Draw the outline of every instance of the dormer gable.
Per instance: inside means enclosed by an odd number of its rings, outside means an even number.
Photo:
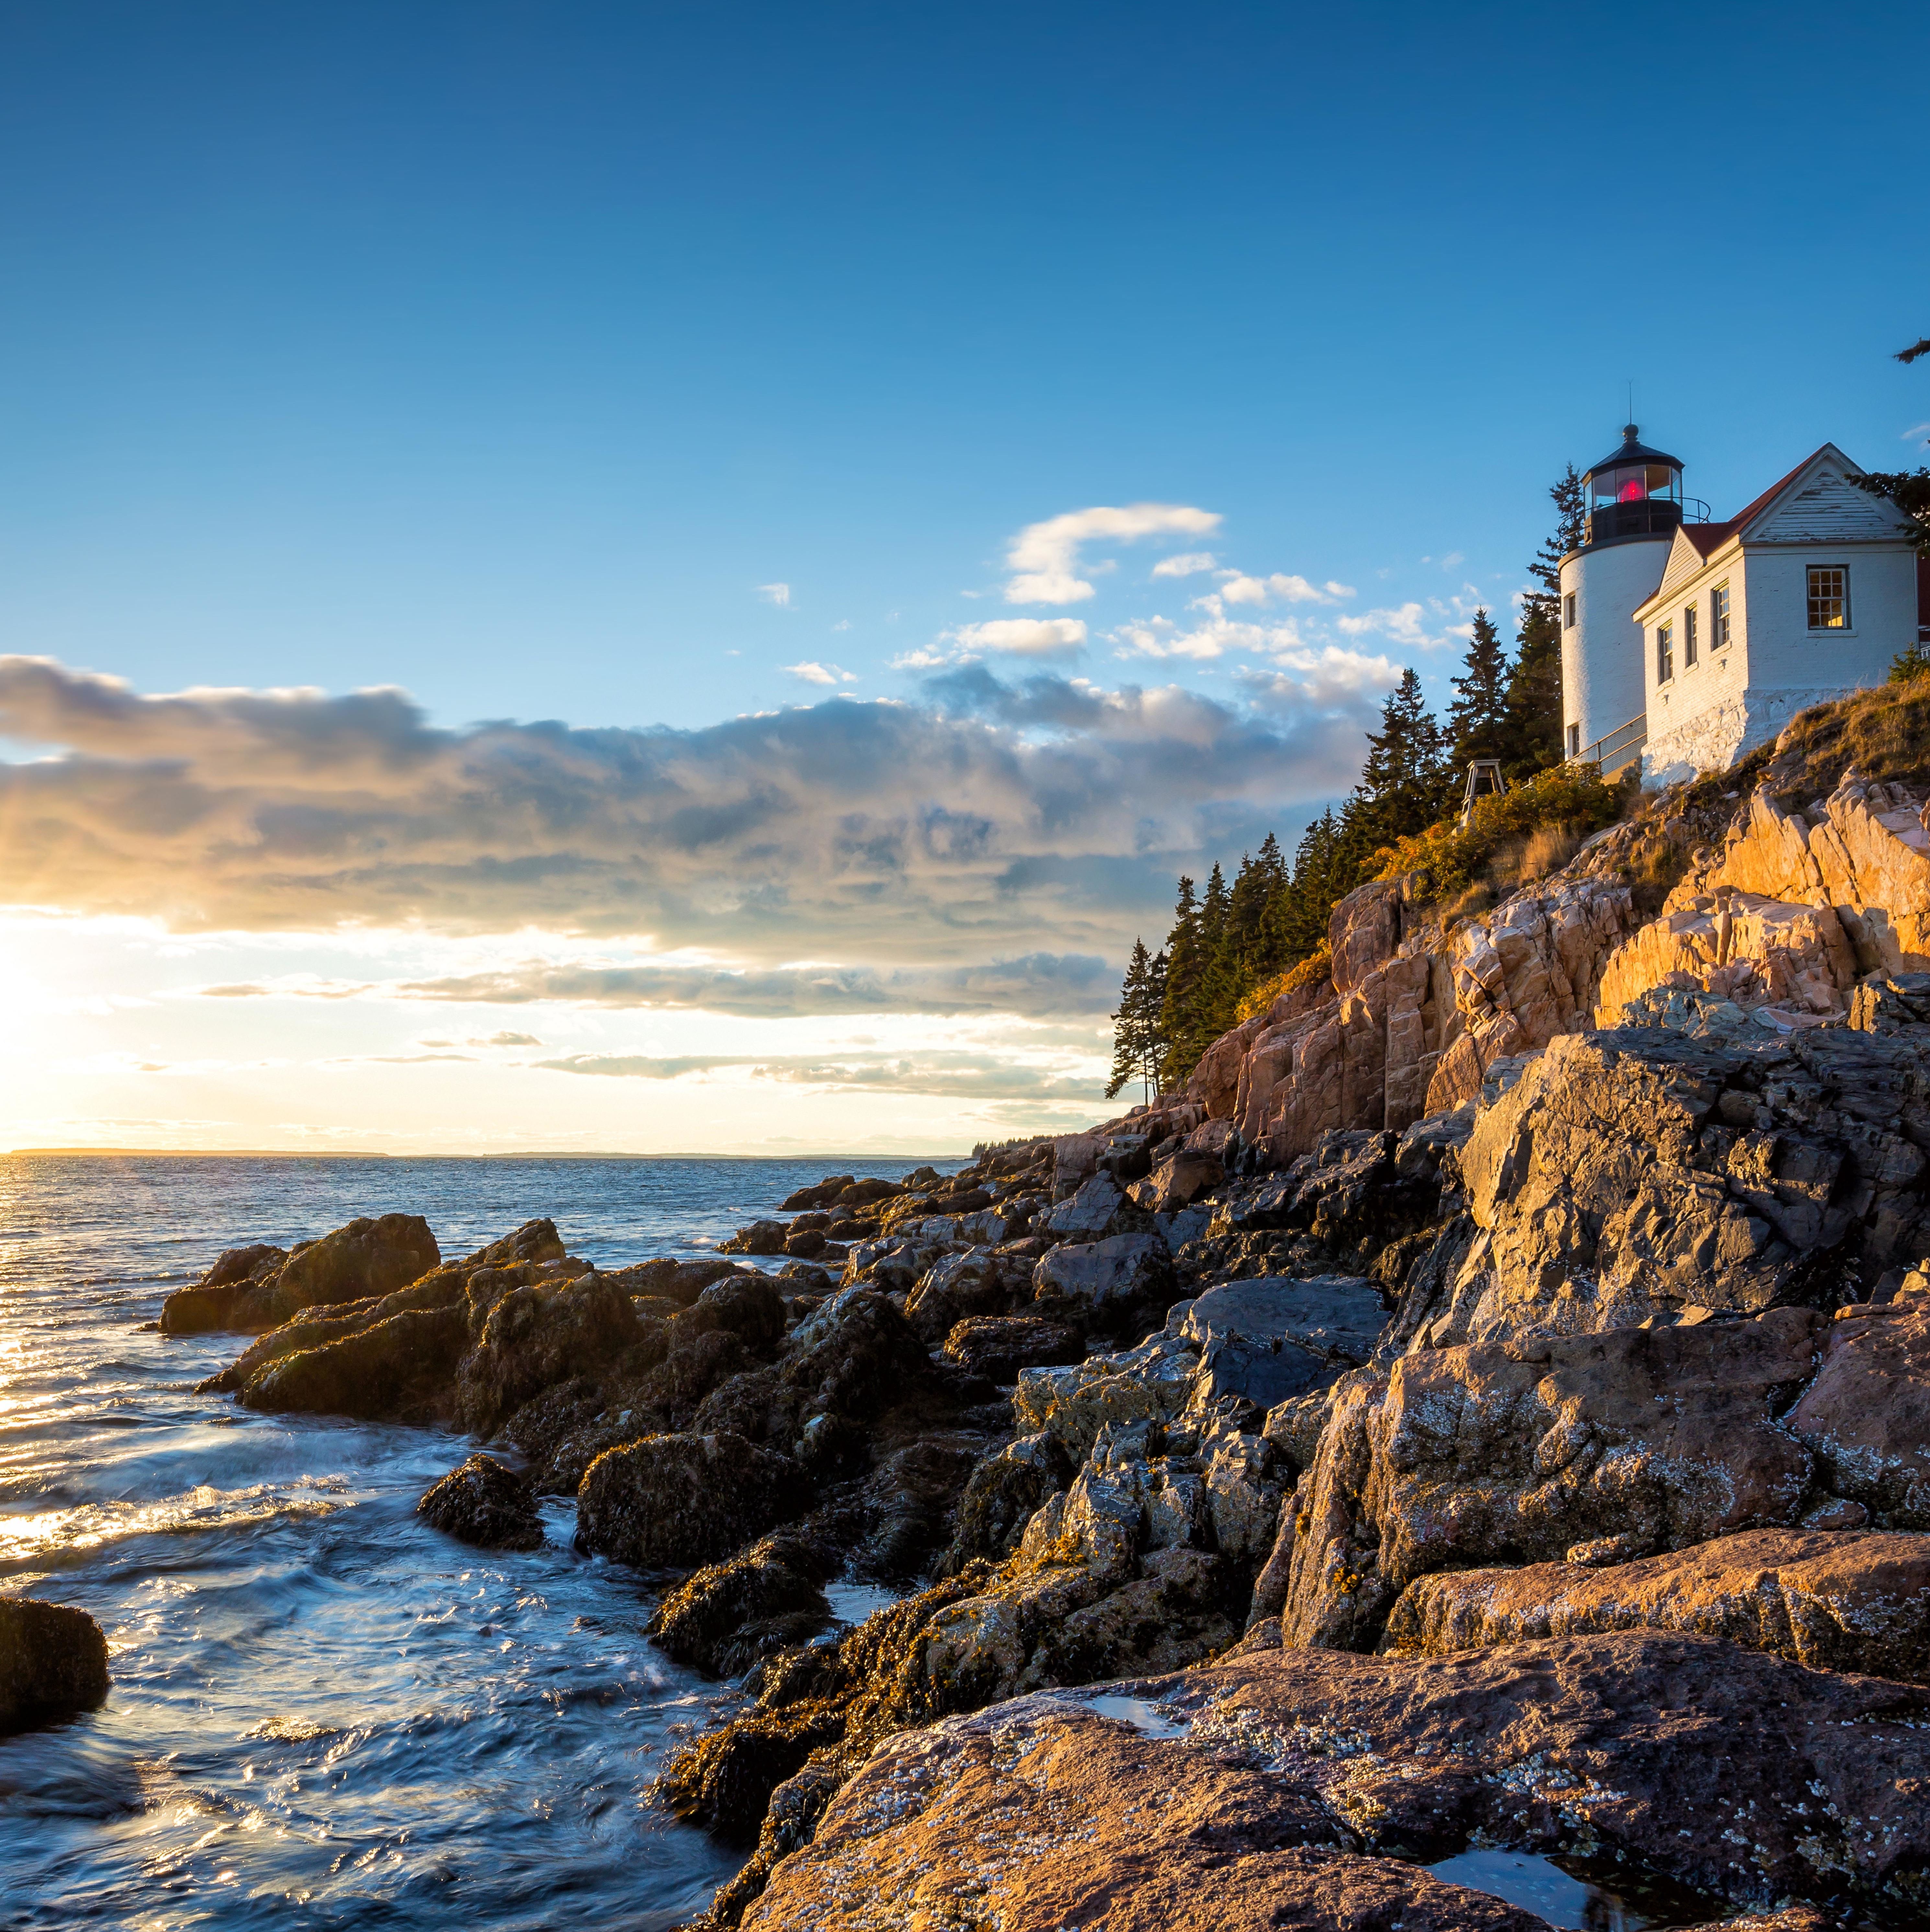
[[[1683,524],[1676,529],[1659,585],[1646,603],[1666,600],[1679,586],[1693,577],[1735,536],[1734,523]]]
[[[1914,525],[1892,502],[1854,486],[1848,478],[1865,472],[1833,444],[1826,444],[1740,515],[1734,522],[1744,544],[1888,542],[1914,536]]]

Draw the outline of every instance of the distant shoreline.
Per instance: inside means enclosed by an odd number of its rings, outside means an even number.
[[[134,1158],[157,1160],[496,1160],[622,1162],[691,1160],[906,1162],[963,1161],[970,1159],[969,1152],[889,1154],[814,1151],[757,1154],[682,1150],[665,1153],[520,1150],[496,1153],[397,1154],[385,1150],[199,1149],[87,1147],[34,1147],[0,1151],[0,1160],[61,1157]]]

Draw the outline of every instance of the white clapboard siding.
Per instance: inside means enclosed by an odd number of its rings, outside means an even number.
[[[1833,543],[1886,540],[1895,537],[1903,526],[1903,518],[1886,500],[1857,488],[1839,474],[1827,469],[1803,482],[1768,507],[1743,533],[1748,542]]]

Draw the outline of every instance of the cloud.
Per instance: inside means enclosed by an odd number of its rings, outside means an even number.
[[[1437,647],[1446,638],[1430,636],[1425,626],[1424,607],[1418,602],[1409,602],[1398,607],[1377,608],[1355,616],[1343,614],[1335,620],[1335,628],[1347,636],[1382,634],[1397,644],[1425,650]]]
[[[772,604],[779,608],[790,608],[792,600],[792,590],[789,583],[777,582],[757,586],[758,595]]]
[[[533,1064],[537,1070],[594,1076],[667,1081],[716,1072],[746,1070],[748,1079],[839,1090],[933,1096],[952,1099],[1074,1102],[1089,1107],[1097,1103],[1104,1088],[1103,1073],[1071,1070],[1065,1066],[1032,1066],[992,1054],[943,1051],[892,1055],[857,1055],[839,1059],[811,1056],[694,1055],[670,1057],[582,1054]]]
[[[202,998],[343,998],[504,1005],[559,1004],[617,1010],[694,1010],[758,1018],[914,1013],[949,1017],[1010,1012],[1036,1019],[1106,1013],[1117,1000],[1117,968],[1099,954],[1033,952],[966,965],[895,968],[825,963],[749,968],[709,963],[568,964],[537,958],[485,970],[385,982],[333,982],[325,995],[306,976],[197,989]],[[541,1045],[533,1036],[508,1031],[461,1042],[470,1047]]]
[[[1188,506],[1144,502],[1122,507],[1096,506],[1068,513],[1027,526],[1013,539],[1008,550],[1007,565],[1014,574],[1004,586],[1008,602],[1065,604],[1089,599],[1095,594],[1092,584],[1080,578],[1081,547],[1101,538],[1124,542],[1167,532],[1204,536],[1218,528],[1220,514]]]
[[[828,665],[813,661],[805,661],[793,665],[780,667],[787,674],[815,686],[835,688],[841,683],[850,683],[858,681],[856,675],[833,664]]]
[[[900,655],[889,662],[893,670],[919,672],[977,662],[987,653],[1035,658],[1076,656],[1085,648],[1088,632],[1083,620],[1064,618],[993,620],[960,626],[941,634],[934,643]]]
[[[1229,604],[1262,605],[1275,599],[1288,603],[1329,604],[1357,594],[1352,587],[1331,580],[1320,587],[1297,574],[1274,573],[1263,578],[1236,572],[1226,572],[1215,596]]]
[[[1177,578],[1210,571],[1216,567],[1218,558],[1211,552],[1182,553],[1162,560],[1155,565],[1150,574],[1152,578]]]
[[[1305,710],[1219,702],[1183,689],[1097,687],[1044,673],[1007,684],[982,665],[952,667],[915,702],[836,699],[690,729],[573,728],[555,722],[436,728],[402,692],[193,690],[150,697],[112,678],[20,657],[0,658],[0,734],[51,752],[0,769],[0,878],[12,903],[152,918],[177,931],[340,932],[361,927],[456,934],[542,931],[640,939],[655,954],[688,948],[759,970],[809,958],[893,970],[967,968],[1042,952],[1116,958],[1122,937],[1169,905],[1173,872],[1263,832],[1353,782],[1373,704],[1341,694]]]
[[[833,633],[847,632],[852,628],[850,620],[844,619],[838,621],[829,627]]]

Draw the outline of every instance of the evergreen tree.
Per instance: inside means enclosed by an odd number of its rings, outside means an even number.
[[[1205,970],[1197,1000],[1195,1024],[1197,1032],[1191,1055],[1194,1062],[1210,1042],[1236,1023],[1236,1006],[1242,991],[1237,954],[1238,935],[1233,924],[1231,897],[1218,862],[1212,867],[1200,908],[1200,931]]]
[[[1527,568],[1533,586],[1522,600],[1515,658],[1506,691],[1507,742],[1504,767],[1511,779],[1521,779],[1560,760],[1562,704],[1559,566],[1562,558],[1581,546],[1587,528],[1581,479],[1570,464],[1548,492],[1556,510],[1555,528]]]
[[[1457,780],[1472,759],[1507,758],[1511,747],[1507,700],[1509,667],[1503,646],[1487,610],[1476,610],[1463,674],[1452,680],[1456,695],[1449,710],[1448,730],[1452,742],[1452,763]]]
[[[1193,879],[1183,874],[1179,880],[1175,920],[1165,947],[1167,964],[1158,1030],[1163,1047],[1158,1073],[1162,1089],[1178,1088],[1190,1072],[1197,1054],[1188,1050],[1197,1031],[1197,1003],[1207,964],[1202,944],[1200,913]]]
[[[1452,784],[1441,728],[1425,704],[1417,674],[1410,667],[1383,703],[1381,731],[1368,734],[1369,748],[1359,784],[1342,820],[1343,832],[1365,842],[1365,853],[1426,827],[1440,818],[1448,803]]]
[[[1114,1054],[1110,1079],[1104,1097],[1113,1100],[1132,1079],[1139,1078],[1149,1085],[1156,1059],[1155,1042],[1159,1015],[1152,999],[1153,963],[1140,939],[1136,937],[1122,984],[1119,1007],[1110,1016],[1114,1022]]]

